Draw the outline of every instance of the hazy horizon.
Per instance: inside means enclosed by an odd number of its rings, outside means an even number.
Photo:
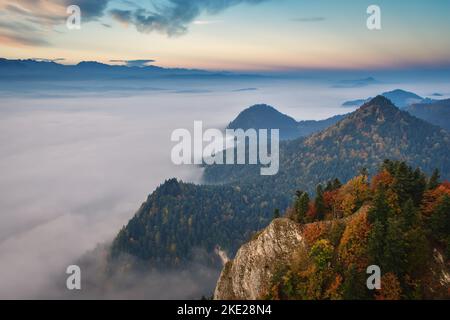
[[[0,34],[3,44],[0,55],[9,58],[30,58],[30,50],[35,58],[64,59],[71,64],[81,60],[107,62],[113,60],[133,63],[149,61],[165,67],[180,67],[219,70],[260,70],[273,71],[303,69],[382,69],[413,68],[417,66],[448,69],[450,65],[450,38],[435,36],[435,30],[449,30],[450,24],[447,14],[450,9],[449,1],[394,1],[381,0],[376,3],[381,8],[382,30],[372,31],[366,27],[367,9],[372,3],[368,1],[339,1],[323,0],[314,2],[301,0],[229,0],[225,1],[167,0],[150,1],[134,0],[123,2],[115,0],[75,1],[51,0],[45,2],[24,0],[0,0],[1,17]],[[72,30],[66,29],[67,6],[79,5],[81,12],[81,29]]]

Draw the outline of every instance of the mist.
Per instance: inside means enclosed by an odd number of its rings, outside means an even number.
[[[421,84],[383,84],[362,88],[333,88],[328,82],[311,84],[296,81],[276,82],[261,81],[212,84],[192,84],[188,87],[176,85],[160,90],[95,91],[47,89],[31,90],[23,94],[0,94],[0,299],[59,298],[59,278],[65,284],[64,272],[69,265],[101,244],[107,244],[128,221],[151,192],[168,178],[176,177],[184,181],[200,183],[202,171],[194,166],[173,166],[170,159],[171,149],[170,133],[177,128],[193,129],[194,120],[202,120],[207,127],[223,128],[246,107],[258,103],[267,103],[299,120],[322,119],[353,110],[341,107],[341,103],[350,99],[364,98],[400,87],[426,96],[436,92],[447,94],[445,85]],[[124,299],[128,298],[147,299],[185,299],[211,295],[219,270],[194,264],[184,271],[171,273],[151,272],[143,274],[130,274],[122,279],[114,279],[112,287],[122,289],[96,292],[87,297]],[[92,256],[92,266],[103,262]]]

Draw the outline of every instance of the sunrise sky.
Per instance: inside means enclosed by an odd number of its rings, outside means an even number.
[[[450,0],[419,1],[385,0],[358,1],[256,0],[37,0],[0,0],[0,56],[11,59],[26,58],[65,59],[60,63],[76,63],[83,60],[94,60],[99,61],[149,59],[159,66],[230,70],[255,70],[342,69],[433,67],[450,67]],[[65,27],[66,7],[72,4],[80,5],[82,12],[81,30],[69,30]],[[366,27],[367,7],[372,4],[380,5],[382,15],[382,31],[369,31]]]

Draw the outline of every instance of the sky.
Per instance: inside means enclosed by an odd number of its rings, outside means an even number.
[[[440,68],[450,66],[450,1],[399,0],[395,1],[379,0],[340,1],[326,0],[311,1],[301,0],[70,0],[0,0],[0,56],[11,59],[27,58],[57,59],[62,63],[75,63],[85,60],[118,63],[128,60],[154,60],[154,64],[166,67],[181,67],[220,70],[273,70],[278,71],[302,69],[357,69]],[[370,31],[366,26],[367,6],[377,4],[381,10],[382,30]],[[67,7],[74,4],[81,8],[81,30],[70,30],[66,27]]]

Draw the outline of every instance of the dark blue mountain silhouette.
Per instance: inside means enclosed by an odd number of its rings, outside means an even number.
[[[422,97],[412,92],[410,92],[400,89],[395,89],[395,90],[387,92],[382,93],[381,95],[387,98],[396,106],[400,108],[405,108],[410,105],[419,103],[423,103],[423,104],[435,102],[436,100],[431,99]],[[366,103],[372,99],[370,97],[366,99],[360,99],[347,101],[342,104],[342,106],[347,107],[355,107],[360,106]]]
[[[21,80],[19,81],[42,80],[53,80],[57,81],[62,80],[98,80],[133,79],[172,78],[218,78],[241,77],[259,77],[256,75],[250,75],[225,72],[214,72],[196,69],[166,68],[151,65],[141,67],[135,66],[115,65],[111,65],[93,61],[84,61],[74,65],[65,65],[50,61],[40,61],[31,59],[21,60],[11,60],[0,58],[0,81]]]
[[[280,129],[280,139],[285,140],[293,139],[312,134],[312,133],[320,131],[334,124],[346,116],[340,115],[324,120],[316,121],[312,120],[300,121],[298,122],[293,118],[278,111],[274,108],[265,104],[259,104],[248,108],[243,111],[229,124],[227,128],[232,129],[257,129]]]

